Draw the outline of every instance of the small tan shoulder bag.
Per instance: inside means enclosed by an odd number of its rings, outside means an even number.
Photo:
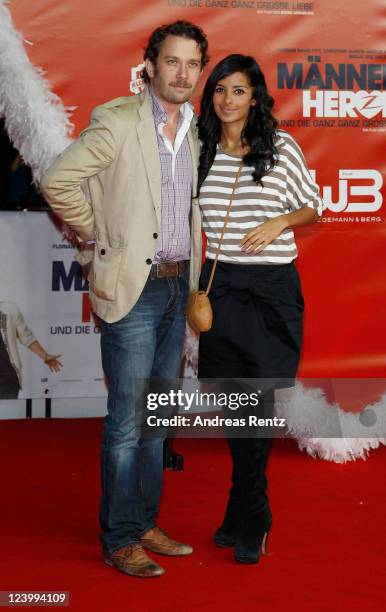
[[[229,218],[231,207],[233,201],[234,195],[243,166],[243,162],[241,162],[234,183],[219,243],[206,290],[194,291],[190,292],[188,299],[186,310],[187,321],[192,329],[197,333],[209,331],[211,329],[213,320],[213,313],[209,297],[208,297],[212,284],[225,231]]]

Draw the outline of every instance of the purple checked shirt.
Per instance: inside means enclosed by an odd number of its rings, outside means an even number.
[[[176,136],[174,146],[162,132],[168,118],[166,112],[150,88],[150,93],[152,100],[154,118],[158,142],[161,170],[161,220],[159,236],[157,240],[155,262],[177,261],[190,259],[190,215],[192,195],[192,182],[193,170],[191,154],[187,134],[194,114],[191,104],[187,102],[181,106]]]

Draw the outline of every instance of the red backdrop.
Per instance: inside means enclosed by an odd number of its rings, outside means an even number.
[[[14,0],[9,6],[16,26],[33,45],[27,47],[32,63],[44,69],[53,89],[67,106],[77,106],[72,116],[76,133],[86,125],[92,107],[108,99],[135,91],[136,68],[142,61],[143,48],[150,32],[162,23],[185,19],[195,22],[205,30],[209,38],[211,61],[202,79],[219,59],[232,52],[253,54],[261,64],[276,102],[276,115],[284,127],[294,134],[304,151],[310,168],[314,170],[328,207],[322,221],[297,233],[300,254],[298,265],[301,272],[306,303],[305,340],[300,375],[314,377],[386,377],[385,345],[386,327],[384,256],[386,237],[383,178],[385,171],[385,54],[382,25],[386,12],[384,0],[317,0],[313,2],[285,2],[190,0],[110,0],[95,0],[91,3],[78,0]],[[199,89],[195,100],[198,109]]]

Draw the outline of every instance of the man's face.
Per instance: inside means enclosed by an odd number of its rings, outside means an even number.
[[[155,67],[149,60],[145,60],[145,64],[151,83],[154,92],[161,102],[171,104],[180,105],[188,100],[191,96],[196,86],[202,71],[201,66],[201,53],[198,45],[194,40],[179,36],[169,35],[164,39]]]

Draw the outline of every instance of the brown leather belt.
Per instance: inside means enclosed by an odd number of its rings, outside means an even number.
[[[150,278],[156,278],[179,277],[187,271],[189,262],[187,259],[183,261],[173,262],[161,262],[152,264],[150,271]]]

